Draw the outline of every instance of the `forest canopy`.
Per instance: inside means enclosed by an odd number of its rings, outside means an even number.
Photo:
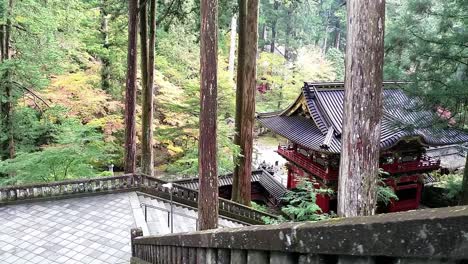
[[[108,166],[113,164],[118,172],[122,169],[124,132],[123,103],[126,71],[128,10],[125,1],[109,0],[47,0],[0,0],[0,32],[3,45],[0,72],[1,127],[0,132],[0,184],[15,184],[107,175]],[[386,14],[384,79],[412,82],[406,88],[410,94],[424,95],[425,103],[434,109],[441,109],[450,113],[448,117],[454,125],[467,129],[468,93],[468,36],[467,1],[459,0],[388,0]],[[277,111],[294,101],[304,81],[344,81],[344,52],[346,44],[346,8],[344,0],[261,0],[260,4],[256,112]],[[158,175],[195,176],[198,172],[199,77],[199,29],[200,1],[161,0],[157,2],[155,77],[155,165]],[[233,144],[235,104],[235,74],[229,70],[231,42],[230,38],[232,19],[238,12],[236,1],[219,0],[218,93],[218,172],[222,174],[231,172],[235,162],[232,157],[239,154],[239,147]],[[137,126],[141,126],[141,108],[137,107]]]

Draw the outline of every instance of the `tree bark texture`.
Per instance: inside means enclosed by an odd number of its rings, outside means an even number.
[[[156,20],[156,0],[150,0],[149,38],[148,47],[148,73],[147,88],[143,94],[143,102],[144,106],[143,111],[143,124],[145,124],[145,130],[143,134],[145,138],[144,140],[142,149],[143,161],[142,165],[143,169],[143,173],[154,176],[154,152],[153,131],[154,109],[154,92],[155,88],[154,83],[155,57]]]
[[[342,141],[338,195],[338,214],[343,217],[370,215],[375,214],[377,181],[379,166],[379,147],[381,127],[380,122],[382,114],[382,91],[383,71],[385,0],[352,0],[347,2],[347,36],[345,90]]]
[[[275,52],[277,29],[277,20],[278,22],[276,11],[278,11],[279,7],[280,4],[278,0],[275,0],[274,3],[275,17],[272,23],[271,28],[272,33],[271,37],[270,46],[270,52],[273,53]]]
[[[338,20],[337,21],[335,25],[335,41],[334,45],[336,49],[339,49],[340,47],[341,32],[339,19],[338,18],[334,18]]]
[[[127,67],[126,87],[125,104],[125,154],[124,169],[125,173],[134,173],[136,170],[136,97],[137,88],[136,90],[137,72],[137,54],[138,8],[138,0],[129,0],[128,4],[129,12],[128,35]]]
[[[4,124],[7,132],[8,140],[3,147],[4,149],[8,149],[8,158],[14,158],[15,154],[15,144],[13,122],[13,98],[12,89],[10,81],[10,77],[7,69],[2,77],[5,80],[2,93],[0,97],[4,97],[4,101],[0,103],[0,117],[2,125]],[[3,27],[2,42],[2,53],[1,60],[2,62],[11,59],[10,49],[11,39],[11,33],[12,25],[11,18],[13,15],[14,0],[9,0],[8,3],[6,18],[6,22]]]
[[[154,72],[154,21],[151,21],[150,30],[153,35],[149,38],[151,43],[148,43],[148,29],[147,8],[148,2],[145,2],[145,6],[140,6],[140,36],[141,58],[142,92],[142,132],[141,147],[142,151],[141,162],[141,167],[142,173],[153,176],[154,173],[153,150],[153,92]],[[151,56],[150,51],[150,48],[153,53]],[[148,76],[152,76],[151,80]],[[150,20],[154,18],[151,16]],[[152,3],[150,3],[152,9]],[[150,56],[152,60],[150,62]]]
[[[290,37],[292,33],[293,30],[292,25],[292,7],[289,7],[288,11],[287,12],[287,17],[285,37],[285,47],[284,58],[287,60],[291,59],[290,58]]]
[[[109,19],[107,9],[106,0],[102,0],[100,9],[101,15],[101,35],[103,43],[103,48],[107,50],[109,49],[109,36],[108,21]],[[110,73],[111,69],[110,70],[111,65],[110,64],[109,55],[108,54],[101,56],[102,67],[101,68],[101,88],[105,91],[109,91],[111,87],[111,77]]]
[[[244,85],[244,62],[246,50],[246,26],[247,4],[247,0],[239,0],[238,4],[239,6],[239,14],[238,23],[239,23],[237,65],[236,98],[235,128],[234,144],[240,145],[240,131],[242,115],[242,100]],[[236,164],[233,171],[232,200],[237,202],[241,199],[238,197],[240,185],[239,162],[240,157],[235,155],[234,160]]]
[[[265,51],[265,42],[267,37],[266,34],[267,34],[266,27],[266,23],[263,23],[261,29],[262,27],[261,31],[260,38],[259,40],[261,44],[260,50],[263,52]]]
[[[460,202],[461,205],[468,205],[468,150],[467,148],[466,161],[464,171],[463,179],[462,184],[462,194]]]
[[[243,72],[242,85],[243,89],[241,94],[242,98],[241,111],[239,143],[241,154],[237,171],[237,188],[233,189],[233,197],[234,201],[250,206],[251,198],[251,185],[252,163],[253,141],[253,133],[255,118],[255,104],[256,82],[256,60],[258,37],[258,0],[248,0],[247,5],[246,24],[244,28],[246,41],[245,42],[243,65],[242,66]]]
[[[218,227],[218,186],[217,163],[217,59],[218,19],[217,0],[201,0],[201,32],[200,36],[201,42],[200,60],[201,72],[200,102],[199,159],[199,191],[198,210],[199,230],[214,229]]]
[[[231,20],[231,27],[230,46],[229,60],[228,67],[228,71],[232,79],[234,76],[235,59],[236,47],[237,26],[237,18],[236,14],[234,14]]]

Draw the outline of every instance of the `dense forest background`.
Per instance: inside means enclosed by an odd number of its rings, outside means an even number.
[[[123,121],[123,101],[125,85],[128,13],[126,1],[110,0],[0,0],[0,40],[9,37],[8,47],[2,46],[2,56],[7,49],[10,56],[2,58],[0,66],[0,112],[1,116],[0,143],[0,183],[7,185],[41,181],[49,181],[109,174],[108,166],[114,163],[116,171],[122,167],[124,126]],[[423,96],[425,104],[440,112],[452,125],[466,128],[468,101],[468,2],[463,0],[388,0],[386,14],[385,55],[385,80],[411,81],[404,88],[411,94]],[[346,43],[346,8],[343,0],[261,0],[259,26],[257,112],[276,111],[294,101],[304,81],[344,81],[344,50]],[[199,0],[160,0],[157,7],[155,131],[155,163],[158,173],[173,175],[196,175],[198,170],[199,56]],[[234,60],[231,38],[237,7],[235,1],[220,0],[218,114],[219,174],[233,171],[233,157],[238,151],[238,147],[232,143],[235,107],[235,73],[230,65]]]

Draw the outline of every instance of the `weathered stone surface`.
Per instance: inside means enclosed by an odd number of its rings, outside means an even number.
[[[268,251],[249,250],[247,253],[247,264],[269,264],[269,258]]]
[[[457,259],[468,259],[468,206],[454,207],[422,210],[400,213],[386,214],[368,217],[359,217],[336,219],[321,222],[291,223],[279,225],[263,226],[258,226],[198,232],[186,234],[139,238],[135,240],[135,244],[180,245],[188,247],[221,248],[291,252],[306,254],[317,254],[363,256],[379,256],[440,259],[438,258]]]
[[[243,263],[247,263],[247,253],[246,251],[233,249],[232,251],[231,249],[231,264]]]
[[[132,257],[130,260],[130,264],[150,264],[152,263],[148,262],[142,260],[138,258]]]
[[[298,262],[297,257],[290,253],[280,252],[270,252],[270,264],[293,264]]]

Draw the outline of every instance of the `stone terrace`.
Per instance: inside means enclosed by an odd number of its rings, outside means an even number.
[[[107,263],[111,264],[129,263],[131,255],[130,240],[130,228],[141,227],[146,235],[161,235],[171,233],[168,224],[168,214],[171,205],[165,200],[149,195],[134,191],[75,198],[9,205],[0,208],[0,263],[16,264],[23,263],[84,263],[88,264]],[[174,204],[174,232],[180,232],[195,231],[197,214],[193,208]],[[227,219],[220,219],[220,227],[238,227],[244,225]],[[143,204],[156,205],[163,209],[148,208],[147,213],[148,223],[145,222]]]
[[[6,206],[0,208],[0,263],[93,263],[128,263],[130,256],[130,238],[129,229],[136,226],[130,203],[129,193],[120,193],[78,198]]]

